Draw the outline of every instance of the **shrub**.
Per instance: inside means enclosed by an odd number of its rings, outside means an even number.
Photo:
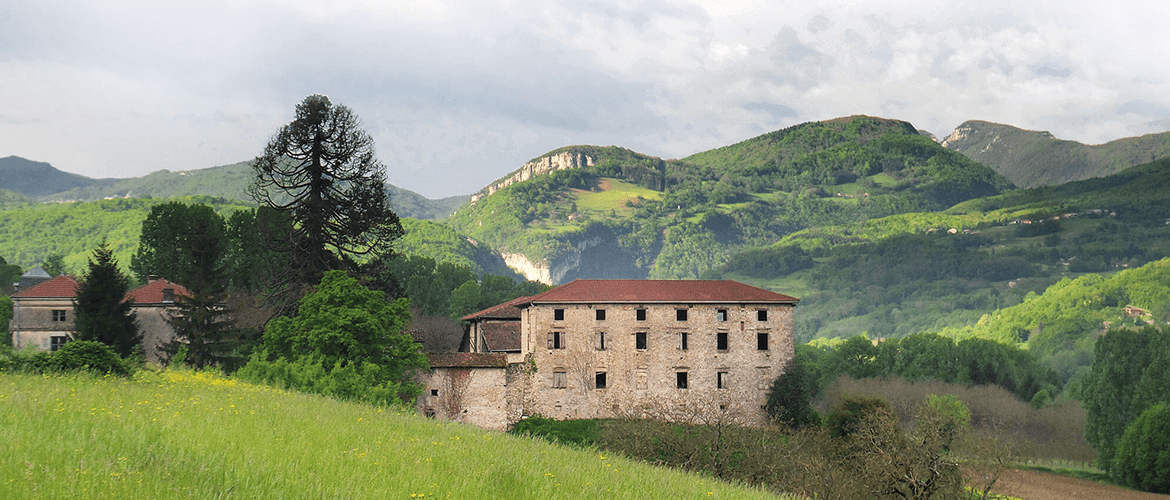
[[[1114,477],[1127,486],[1145,491],[1165,494],[1170,493],[1170,403],[1161,403],[1146,410],[1128,427],[1117,446],[1112,473]]]
[[[128,375],[131,371],[126,361],[117,355],[110,346],[100,342],[94,341],[75,340],[67,343],[55,352],[34,355],[33,365],[41,370],[52,371],[86,370],[117,375]]]
[[[538,436],[553,442],[572,444],[582,446],[591,446],[598,442],[599,436],[599,420],[557,420],[535,415],[518,422],[510,432],[514,434]]]
[[[826,425],[831,436],[836,438],[847,437],[855,433],[861,428],[862,422],[879,414],[894,415],[893,407],[886,400],[879,397],[850,395],[844,398],[830,409],[827,418]]]
[[[774,421],[794,429],[799,429],[820,424],[820,415],[810,406],[817,390],[815,377],[809,370],[798,356],[789,362],[784,372],[774,380],[767,395],[766,410],[768,414]]]

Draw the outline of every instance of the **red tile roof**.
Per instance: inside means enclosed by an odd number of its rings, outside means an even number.
[[[428,359],[431,368],[507,368],[507,363],[506,353],[480,353],[458,352],[448,352],[444,353],[427,353]]]
[[[480,325],[480,331],[483,335],[489,351],[493,352],[510,351],[520,352],[521,348],[521,325],[519,321],[494,321],[492,322],[485,322]]]
[[[158,279],[128,292],[125,298],[132,299],[135,304],[159,304],[164,302],[163,290],[167,288],[172,288],[175,296],[190,296],[190,292],[181,285],[170,282],[164,279]]]
[[[63,274],[12,295],[13,298],[71,298],[75,296],[78,283],[75,279],[67,275]]]
[[[576,280],[533,297],[528,301],[533,304],[580,303],[790,303],[795,304],[799,299],[760,288],[729,280]]]
[[[520,297],[509,301],[460,318],[464,321],[472,321],[482,319],[520,319],[521,315],[519,305],[527,303],[532,297]]]

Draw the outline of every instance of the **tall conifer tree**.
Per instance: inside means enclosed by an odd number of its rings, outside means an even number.
[[[97,341],[107,344],[123,357],[141,351],[142,334],[137,329],[135,316],[131,309],[131,303],[124,299],[130,287],[129,279],[119,271],[117,262],[107,243],[104,239],[94,251],[93,257],[88,260],[88,273],[78,285],[74,304],[76,339]]]

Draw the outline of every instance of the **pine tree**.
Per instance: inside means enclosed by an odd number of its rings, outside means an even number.
[[[74,304],[76,339],[98,341],[108,345],[123,357],[140,352],[142,336],[137,328],[135,316],[131,310],[131,303],[124,299],[130,287],[129,279],[119,271],[117,263],[107,243],[104,239],[94,251],[93,257],[88,260],[88,273],[78,285]]]
[[[404,233],[398,216],[391,210],[385,188],[385,167],[375,157],[372,137],[360,128],[360,121],[348,107],[334,104],[324,95],[310,95],[296,106],[296,118],[275,135],[253,165],[256,177],[248,192],[258,204],[289,214],[292,223],[291,235],[287,240],[292,259],[290,280],[295,283],[310,285],[317,283],[325,271],[337,269],[357,270],[355,256],[376,256],[392,253],[392,243]]]

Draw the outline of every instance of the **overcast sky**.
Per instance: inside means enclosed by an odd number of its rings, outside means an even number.
[[[469,194],[549,150],[572,144],[617,145],[664,158],[678,158],[803,122],[860,114],[902,119],[941,138],[968,119],[995,121],[1092,144],[1170,129],[1170,1],[1079,2],[1014,0],[861,2],[851,1],[593,1],[583,0],[417,2],[375,0],[303,1],[202,0],[186,6],[157,1],[0,0],[0,156],[17,155],[91,177],[124,177],[229,164],[255,157],[306,95],[320,93],[353,109],[375,141],[390,182],[432,198]]]

